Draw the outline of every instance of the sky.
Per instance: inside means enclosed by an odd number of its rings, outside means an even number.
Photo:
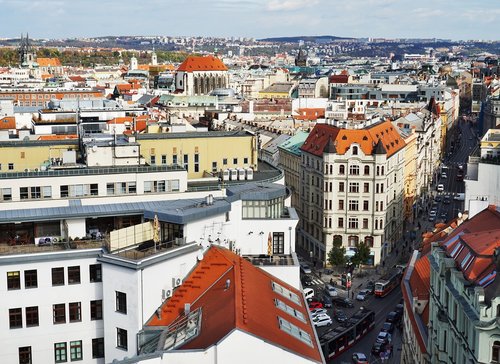
[[[486,40],[500,40],[500,0],[319,0],[94,0],[0,0],[0,38],[12,38],[28,32],[31,38],[47,38],[52,39],[124,35],[244,37],[258,38],[285,36],[328,35],[347,37],[424,38],[437,38],[457,40],[481,39]]]

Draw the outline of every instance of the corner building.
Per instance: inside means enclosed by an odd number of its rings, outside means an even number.
[[[317,124],[302,146],[300,201],[301,225],[298,231],[299,243],[301,247],[309,252],[314,260],[326,263],[328,254],[332,247],[334,239],[340,239],[347,251],[355,247],[358,242],[364,241],[371,247],[371,257],[368,264],[379,264],[394,247],[397,240],[402,236],[403,222],[404,154],[405,142],[389,120],[367,125],[363,128],[347,129],[327,124]]]

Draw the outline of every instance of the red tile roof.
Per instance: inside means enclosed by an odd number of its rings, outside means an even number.
[[[37,62],[40,67],[60,67],[61,65],[61,63],[59,59],[57,58],[37,58]]]
[[[191,72],[196,71],[227,71],[228,69],[221,60],[213,56],[189,56],[177,69],[177,71]]]
[[[300,291],[274,277],[268,273],[254,266],[246,260],[224,248],[212,246],[184,281],[182,285],[174,291],[173,296],[162,304],[160,315],[155,315],[147,322],[147,326],[169,326],[184,312],[184,303],[191,303],[191,311],[202,308],[202,320],[200,334],[177,349],[204,349],[217,343],[232,331],[237,329],[259,338],[269,343],[317,362],[322,362],[321,350],[318,346],[313,326],[309,319],[308,308]],[[278,315],[310,335],[312,342],[312,347],[279,328]],[[278,299],[300,312],[306,317],[306,323],[276,307],[274,299]],[[300,305],[273,291],[272,286],[273,281],[300,297]]]
[[[319,156],[323,156],[323,151],[329,140],[331,138],[335,145],[337,154],[341,155],[345,154],[352,144],[357,142],[365,155],[371,155],[379,140],[380,140],[387,153],[387,158],[405,147],[405,142],[390,121],[384,121],[363,129],[343,129],[327,124],[317,124],[312,131],[301,148],[301,150]]]
[[[16,129],[16,121],[14,116],[10,116],[6,117],[0,118],[0,130],[5,130]]]

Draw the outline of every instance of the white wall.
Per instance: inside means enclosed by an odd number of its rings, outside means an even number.
[[[104,363],[104,359],[92,359],[92,339],[104,336],[104,320],[90,321],[90,301],[102,299],[102,283],[90,283],[89,278],[89,265],[97,263],[98,250],[94,250],[94,256],[75,258],[74,251],[49,254],[39,252],[33,260],[31,256],[0,256],[0,263],[0,313],[0,339],[3,346],[0,356],[0,363],[18,363],[18,347],[32,346],[32,364],[54,363],[54,343],[67,342],[68,358],[69,363],[69,349],[70,341],[82,340],[83,348],[83,363]],[[9,308],[22,308],[23,314],[23,328],[9,329]],[[38,306],[39,314],[39,327],[26,327],[25,307]],[[21,277],[21,290],[7,290],[7,275],[8,271],[20,271]],[[53,304],[65,303],[66,308],[66,323],[53,324]],[[52,274],[50,270],[54,267],[64,267],[65,275],[65,285],[59,286],[52,286]],[[71,302],[81,302],[81,322],[69,322],[69,309],[67,305]],[[24,271],[37,269],[38,288],[25,288],[24,277]],[[80,266],[81,283],[69,285],[67,266]]]
[[[68,230],[68,237],[71,238],[76,238],[74,237],[82,238],[86,236],[87,232],[86,226],[86,222],[85,218],[81,219],[69,219],[65,220],[67,224]]]

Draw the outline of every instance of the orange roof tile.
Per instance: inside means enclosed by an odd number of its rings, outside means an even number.
[[[6,117],[0,118],[0,130],[15,129],[16,129],[16,120],[14,116],[8,116]]]
[[[56,140],[73,139],[77,139],[77,135],[75,134],[70,134],[66,135],[43,135],[39,137],[38,136],[38,140]]]
[[[335,145],[337,154],[341,155],[345,154],[353,142],[359,144],[364,154],[371,155],[376,145],[380,141],[386,152],[388,157],[405,147],[405,142],[394,127],[391,122],[387,120],[368,127],[364,129],[343,129],[327,124],[317,124],[312,131],[301,148],[304,151],[319,156],[323,156],[323,151],[329,140],[331,138]]]
[[[221,60],[213,56],[189,56],[177,69],[177,71],[191,72],[196,71],[227,71],[228,69]]]
[[[40,67],[60,67],[61,65],[61,63],[59,59],[57,58],[37,58],[37,62]]]
[[[199,335],[177,349],[204,349],[217,343],[235,329],[241,330],[272,344],[317,362],[322,362],[321,350],[316,341],[314,329],[309,319],[308,309],[301,292],[253,265],[241,257],[224,248],[211,246],[202,259],[194,268],[180,287],[175,290],[171,298],[164,302],[159,315],[153,315],[146,326],[169,326],[184,312],[185,303],[191,303],[191,312],[201,308],[202,312],[201,329]],[[312,347],[280,329],[278,322],[278,315],[310,335],[312,342]],[[306,317],[306,323],[276,307],[274,299],[278,299],[300,312]],[[300,297],[300,305],[273,291],[272,282],[277,283]]]

